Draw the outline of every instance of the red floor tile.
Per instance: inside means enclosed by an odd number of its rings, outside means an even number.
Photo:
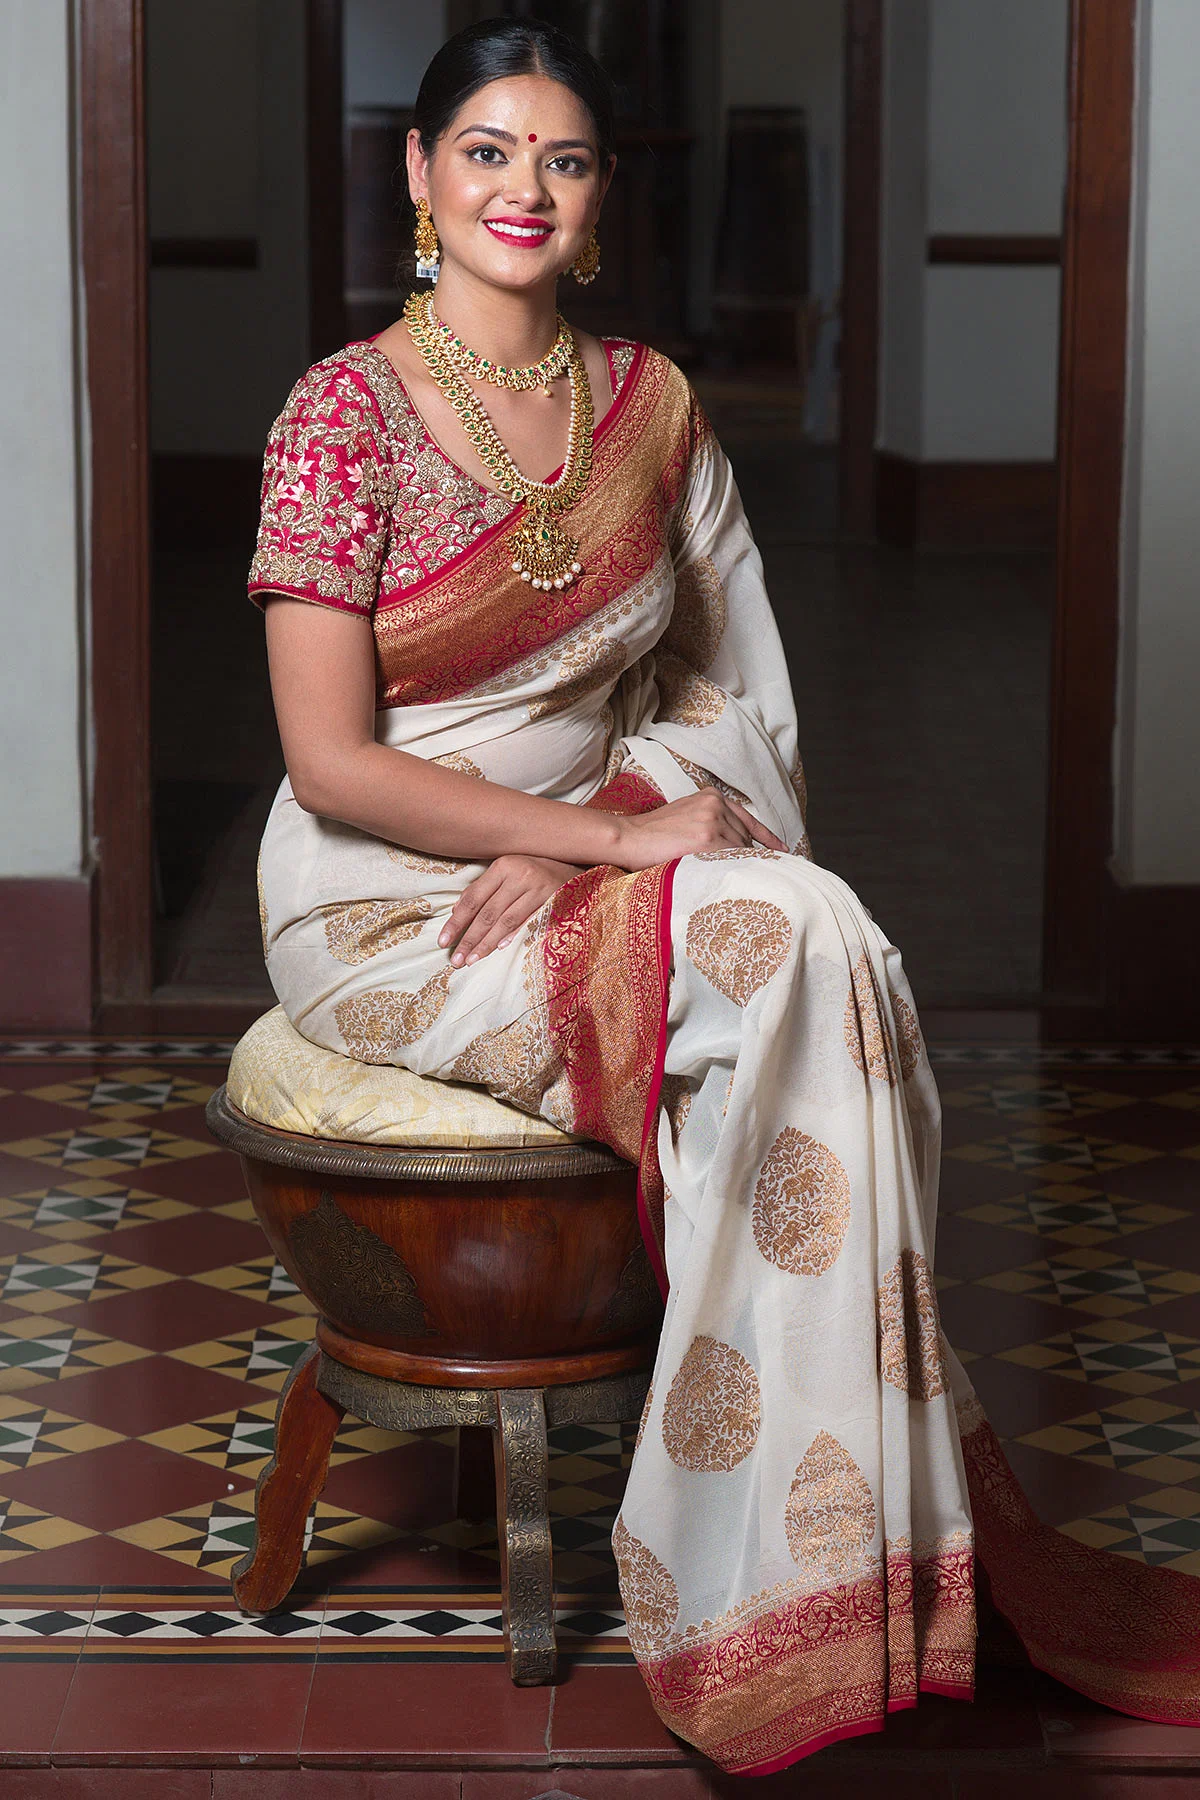
[[[451,1447],[426,1440],[344,1463],[331,1471],[322,1496],[331,1504],[401,1528],[412,1529],[431,1524],[439,1524],[454,1517],[454,1451]]]
[[[95,1117],[71,1107],[37,1098],[26,1092],[0,1096],[0,1143],[60,1130],[72,1125],[93,1128],[98,1121]],[[63,1078],[61,1071],[52,1063],[44,1066],[43,1081],[34,1085],[51,1085]],[[0,1068],[0,1085],[9,1085],[5,1079]]]
[[[953,1346],[987,1354],[1029,1343],[1069,1328],[1085,1315],[1071,1313],[1057,1304],[968,1283],[939,1292],[938,1301],[943,1326]],[[1033,1258],[1015,1254],[1012,1267]],[[938,1260],[939,1273],[951,1275],[952,1271]]]
[[[61,1175],[61,1171],[52,1166],[12,1155],[0,1150],[0,1198],[48,1187]],[[34,1135],[32,1132],[23,1132],[24,1136]]]
[[[1150,1099],[1145,1099],[1133,1105],[1124,1107],[1107,1119],[1101,1130],[1125,1143],[1175,1152],[1200,1145],[1200,1109],[1195,1110],[1161,1105]]]
[[[1200,1201],[1200,1162],[1172,1156],[1160,1156],[1151,1161],[1108,1171],[1096,1179],[1096,1185],[1111,1193],[1132,1199],[1186,1207],[1196,1206]]]
[[[452,1587],[459,1583],[486,1584],[493,1588],[499,1579],[497,1561],[470,1552],[440,1545],[428,1549],[407,1540],[393,1540],[311,1566],[300,1573],[296,1592],[317,1597],[335,1588],[341,1591],[356,1588],[376,1589],[439,1586]]]
[[[949,1776],[940,1772],[839,1766],[824,1751],[776,1775],[747,1779],[723,1775],[711,1765],[665,1768],[600,1768],[561,1764],[544,1772],[464,1771],[461,1800],[530,1800],[547,1792],[564,1793],[582,1800],[752,1800],[865,1800],[874,1793],[881,1800],[952,1800]],[[965,1780],[959,1786],[959,1800],[973,1800],[973,1790]],[[857,1742],[875,1744],[873,1738]]]
[[[885,1760],[889,1754],[908,1756],[916,1752],[963,1755],[968,1753],[1009,1754],[1023,1753],[1040,1760],[1044,1744],[1032,1670],[979,1669],[976,1702],[970,1703],[932,1695],[923,1696],[915,1709],[890,1716],[883,1736],[871,1742]],[[838,1754],[849,1758],[852,1749],[848,1744]]]
[[[602,1667],[585,1665],[571,1669],[556,1687],[550,1737],[551,1750],[564,1761],[603,1762],[634,1754],[638,1762],[675,1762],[695,1756],[695,1750],[681,1742],[661,1722],[651,1704],[645,1682],[637,1669],[628,1666]]]
[[[212,1775],[205,1769],[158,1769],[68,1768],[56,1767],[43,1770],[5,1773],[0,1788],[3,1800],[210,1800]]]
[[[56,1731],[75,1670],[75,1659],[54,1662],[45,1656],[26,1662],[0,1662],[0,1765],[19,1762],[48,1762]],[[0,1772],[0,1793],[8,1800],[9,1774]],[[6,1564],[5,1571],[11,1571],[14,1565]]]
[[[994,1429],[1003,1439],[1031,1432],[1092,1410],[1100,1402],[1096,1389],[1064,1377],[995,1358],[982,1357],[972,1361],[967,1372]],[[1124,1395],[1107,1390],[1113,1398],[1122,1399]],[[1175,1403],[1175,1389],[1170,1389],[1171,1399]]]
[[[219,1289],[183,1280],[117,1295],[71,1310],[71,1322],[123,1342],[162,1352],[294,1317],[294,1313]]]
[[[939,1190],[939,1207],[942,1212],[952,1212],[966,1206],[976,1206],[993,1201],[1010,1199],[1022,1192],[1023,1184],[1020,1172],[960,1160],[950,1157],[942,1165]],[[978,1135],[979,1141],[997,1134],[996,1125],[989,1130],[986,1121],[982,1121],[982,1128]]]
[[[172,1358],[154,1357],[104,1370],[67,1377],[53,1386],[37,1389],[56,1410],[103,1425],[131,1437],[146,1435],[179,1423],[237,1409],[269,1395],[266,1390]]]
[[[54,1240],[44,1233],[22,1228],[0,1221],[0,1256],[20,1255],[35,1251],[40,1248],[53,1244]]]
[[[231,1152],[200,1156],[181,1161],[168,1161],[137,1170],[137,1184],[140,1188],[203,1208],[220,1206],[246,1197],[246,1186],[238,1160]],[[12,1188],[0,1191],[20,1191]]]
[[[1071,1703],[1075,1696],[1065,1695],[1066,1704],[1044,1703],[1040,1711],[1047,1754],[1058,1763],[1092,1762],[1118,1767],[1121,1762],[1163,1770],[1191,1770],[1196,1778],[1195,1792],[1200,1792],[1200,1729],[1181,1726],[1165,1726],[1126,1717],[1101,1708],[1078,1709]]]
[[[381,1771],[303,1768],[297,1771],[214,1771],[212,1800],[460,1800],[461,1782],[458,1773],[439,1773],[429,1769],[409,1771]],[[539,1775],[532,1775],[529,1793],[538,1792]]]
[[[191,1275],[262,1256],[269,1248],[260,1226],[209,1212],[200,1212],[132,1228],[120,1234],[120,1253],[128,1260],[181,1275]]]
[[[93,1584],[97,1586],[152,1586],[211,1582],[211,1575],[184,1564],[105,1535],[100,1535],[16,1559],[1,1566],[7,1584],[32,1583]]]
[[[936,1266],[939,1272],[952,1273],[957,1279],[972,1281],[1013,1267],[1028,1251],[1031,1241],[1023,1234],[953,1214],[938,1221],[936,1244],[937,1252]]]
[[[458,1664],[451,1670],[428,1664],[329,1664],[318,1660],[300,1749],[303,1762],[404,1767],[434,1759],[452,1767],[483,1763],[539,1764],[545,1760],[551,1689],[545,1687],[515,1688],[503,1664]]]
[[[250,1675],[244,1666],[207,1661],[201,1669],[188,1662],[115,1664],[81,1658],[63,1712],[53,1752],[55,1763],[101,1760],[162,1764],[203,1762],[204,1766],[235,1766],[250,1755],[268,1765],[291,1766],[296,1762],[302,1724],[313,1671],[313,1662],[258,1662]]]
[[[1023,1490],[1038,1517],[1046,1524],[1061,1525],[1150,1493],[1156,1485],[1135,1476],[1010,1441],[1003,1447]]]
[[[227,1494],[229,1490],[244,1491],[254,1484],[232,1472],[135,1440],[112,1444],[5,1475],[4,1490],[9,1497],[102,1532],[194,1506]]]

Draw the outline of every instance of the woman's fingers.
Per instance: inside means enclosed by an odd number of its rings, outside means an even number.
[[[749,832],[752,840],[770,849],[787,852],[786,844],[738,803],[731,800],[727,802],[731,810],[745,826]]]
[[[503,876],[490,867],[469,885],[460,896],[438,938],[439,946],[445,948],[454,943],[455,939],[462,939],[478,918],[480,913],[503,885]],[[451,961],[456,967],[465,960],[464,945],[460,940],[451,957]]]
[[[474,963],[496,948],[533,914],[541,903],[534,892],[526,890],[515,894],[510,891],[501,893],[491,904],[481,909],[461,940],[455,955],[462,955],[467,965]]]

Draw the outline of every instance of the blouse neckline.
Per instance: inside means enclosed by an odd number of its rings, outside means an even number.
[[[406,406],[418,423],[430,448],[463,480],[486,496],[507,500],[512,498],[503,491],[485,484],[455,461],[436,439],[408,390],[400,373],[391,359],[378,345],[374,337],[352,342],[346,349],[364,349],[372,353],[382,363]],[[626,371],[618,387],[614,387],[614,366],[609,347],[611,343],[625,341],[600,337],[600,341],[604,347],[610,385],[610,402],[601,419],[593,424],[592,439],[593,447],[615,418],[628,391],[633,367]],[[550,483],[557,478],[564,466],[561,462],[544,480]],[[513,502],[514,509],[521,502]]]

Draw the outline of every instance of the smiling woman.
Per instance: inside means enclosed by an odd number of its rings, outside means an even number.
[[[476,1085],[636,1163],[644,1244],[667,1302],[651,1390],[613,1539],[632,1646],[658,1712],[672,1729],[732,1773],[766,1774],[917,1703],[921,1693],[972,1694],[975,1550],[1038,1665],[1139,1716],[1200,1724],[1200,1587],[1167,1569],[1137,1570],[1040,1527],[1029,1512],[965,1374],[940,1330],[932,1258],[940,1147],[939,1099],[899,951],[846,884],[810,859],[792,688],[731,467],[685,375],[646,345],[576,333],[557,313],[556,280],[593,267],[592,234],[613,169],[604,74],[571,40],[537,22],[493,20],[449,41],[429,65],[406,161],[423,259],[438,281],[372,342],[352,344],[301,376],[271,434],[251,594],[265,607],[273,689],[288,769],[262,840],[260,900],[266,966],[288,1017],[308,1039],[351,1058]]]

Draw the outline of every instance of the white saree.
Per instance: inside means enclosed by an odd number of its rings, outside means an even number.
[[[971,1696],[974,1650],[972,1506],[1000,1494],[994,1537],[1027,1529],[967,1380],[940,1333],[931,1273],[940,1143],[939,1102],[898,952],[844,882],[809,859],[793,700],[783,652],[732,473],[684,376],[655,351],[608,341],[614,400],[596,431],[592,480],[572,518],[586,572],[571,590],[534,594],[510,572],[506,537],[521,511],[464,475],[428,438],[389,362],[371,344],[352,345],[299,382],[271,436],[251,594],[283,593],[371,615],[378,661],[378,740],[503,785],[573,803],[639,812],[712,782],[741,798],[793,850],[713,852],[633,876],[609,867],[575,876],[505,948],[456,971],[436,939],[450,908],[482,866],[430,856],[302,811],[284,779],[262,838],[260,898],[267,969],[283,1007],[305,1037],[363,1061],[402,1064],[425,1076],[472,1081],[567,1130],[602,1139],[639,1165],[645,1244],[668,1297],[651,1390],[613,1539],[632,1646],[661,1718],[728,1771],[763,1774],[915,1703],[920,1690]],[[1056,1548],[1010,1610],[1038,1610]],[[1041,1663],[1053,1663],[1060,1624],[1041,1601]],[[1088,1691],[1120,1704],[1118,1681],[1093,1674]]]

